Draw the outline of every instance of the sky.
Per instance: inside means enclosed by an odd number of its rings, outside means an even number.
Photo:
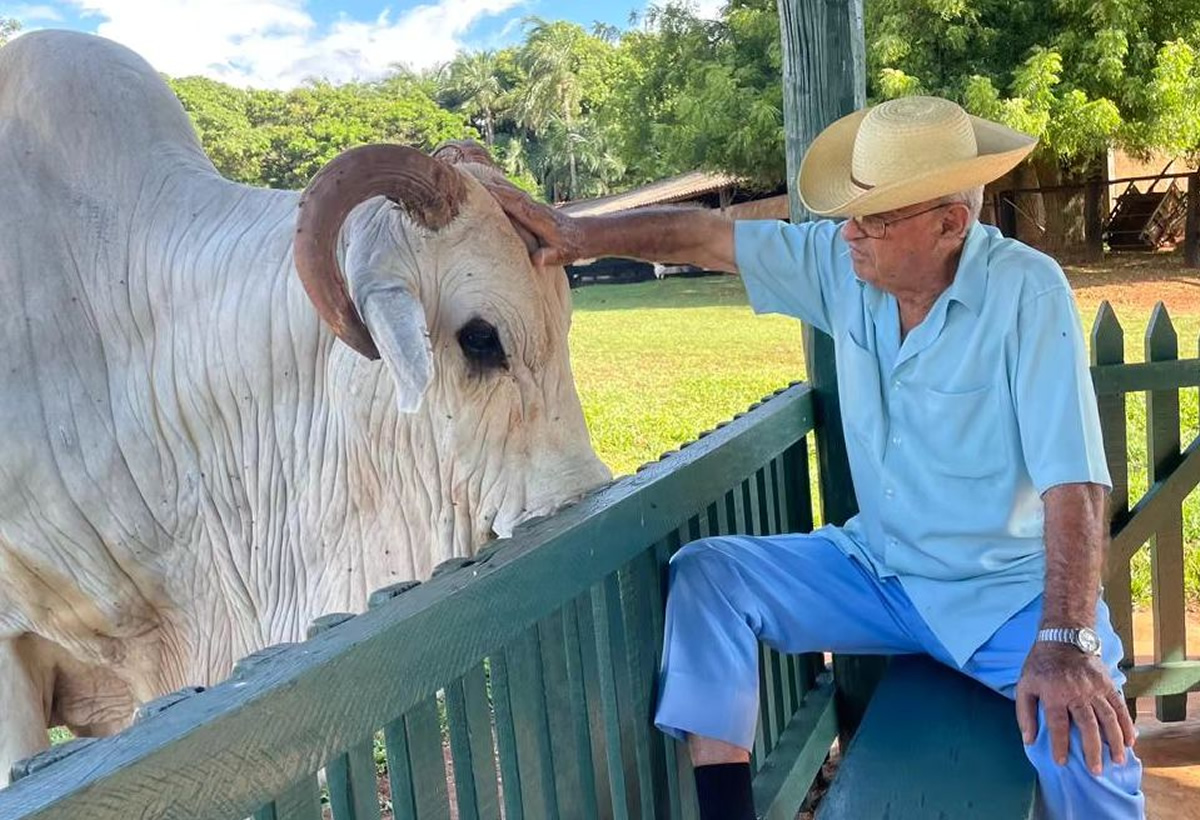
[[[160,71],[173,76],[203,75],[242,87],[291,88],[314,76],[337,82],[378,78],[399,62],[417,70],[451,60],[457,51],[497,48],[522,41],[522,22],[527,16],[574,21],[588,27],[596,21],[628,29],[631,15],[644,13],[648,0],[359,0],[63,0],[17,3],[0,0],[0,17],[18,18],[25,31],[47,28],[65,28],[107,36],[135,50]],[[698,14],[716,17],[723,0],[690,0]]]

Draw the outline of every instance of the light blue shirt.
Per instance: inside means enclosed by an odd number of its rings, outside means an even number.
[[[754,311],[786,314],[808,322],[834,337],[844,433],[860,512],[842,528],[826,527],[822,533],[881,577],[896,576],[927,623],[960,666],[1005,622],[1044,590],[1045,567],[1043,491],[1063,483],[1090,482],[1111,486],[1080,321],[1067,280],[1056,261],[979,223],[970,228],[953,283],[937,300],[926,317],[901,343],[897,299],[856,277],[838,222],[824,221],[795,225],[772,221],[738,221],[735,227],[736,260]]]

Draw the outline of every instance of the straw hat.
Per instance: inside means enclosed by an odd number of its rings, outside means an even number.
[[[1004,175],[1033,150],[1038,140],[1002,125],[969,115],[954,102],[932,97],[913,96],[896,99],[848,115],[831,124],[814,141],[802,161],[798,177],[799,198],[812,213],[829,216],[862,216],[881,213],[981,186]]]

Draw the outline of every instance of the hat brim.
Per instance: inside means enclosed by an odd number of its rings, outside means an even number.
[[[868,110],[864,109],[837,120],[818,135],[803,158],[798,176],[797,187],[800,200],[809,211],[820,216],[858,217],[890,211],[974,188],[998,179],[1018,164],[1036,147],[1038,139],[993,122],[970,115],[979,154],[969,159],[950,161],[940,167],[893,183],[867,188],[853,182],[852,165],[854,143],[859,127]]]

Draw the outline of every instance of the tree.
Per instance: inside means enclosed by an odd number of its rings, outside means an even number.
[[[250,184],[287,188],[301,188],[319,168],[344,149],[371,142],[398,142],[429,151],[445,140],[478,136],[461,116],[440,108],[422,89],[422,85],[394,76],[375,84],[354,83],[338,86],[318,81],[288,92],[238,89],[216,81],[196,77],[168,80],[194,123],[204,149],[223,176]]]
[[[0,17],[0,47],[5,44],[21,30],[22,24],[18,20],[11,18],[4,18]]]
[[[282,103],[283,95],[278,92],[248,92],[204,77],[187,77],[175,79],[168,78],[167,82],[178,97],[191,119],[206,153],[223,176],[233,180],[253,184],[262,184],[262,168],[269,146],[267,134],[253,124],[250,115],[252,100],[257,99],[257,106],[263,106],[263,94],[269,94]]]
[[[453,99],[452,107],[464,113],[482,130],[486,145],[491,146],[495,141],[495,121],[498,109],[507,104],[505,92],[499,73],[496,55],[494,51],[480,51],[472,53],[461,53],[449,64],[448,79],[445,90]]]
[[[1148,3],[1141,0],[973,0],[879,0],[866,6],[871,95],[882,99],[920,91],[962,100],[973,113],[998,119],[1042,139],[1038,160],[1046,173],[1056,176],[1086,173],[1111,144],[1140,154],[1159,149],[1183,153],[1200,151],[1200,118],[1195,117],[1192,93],[1200,82],[1195,49],[1200,46],[1200,0]]]
[[[533,133],[545,132],[553,126],[569,134],[580,113],[582,92],[578,71],[577,48],[580,40],[587,35],[580,27],[563,21],[549,22],[534,18],[523,51],[523,63],[527,73],[527,80],[518,106],[522,121]],[[578,188],[575,147],[572,139],[562,139],[561,143],[567,154],[569,175],[565,191],[565,199],[575,199]]]
[[[397,96],[377,85],[354,83],[338,86],[323,82],[316,82],[286,93],[281,109],[260,124],[267,136],[268,146],[262,165],[262,181],[273,187],[300,188],[326,163],[341,151],[369,142],[397,142],[430,151],[446,140],[479,136],[460,116],[442,109],[416,86]]]
[[[741,176],[763,189],[777,188],[785,177],[781,85],[782,63],[778,14],[774,0],[735,0],[726,6],[721,21],[700,20],[688,4],[672,2],[648,9],[645,31],[628,33],[621,44],[628,59],[617,85],[614,121],[620,134],[621,149],[635,175],[644,181],[697,168],[725,171]]]

